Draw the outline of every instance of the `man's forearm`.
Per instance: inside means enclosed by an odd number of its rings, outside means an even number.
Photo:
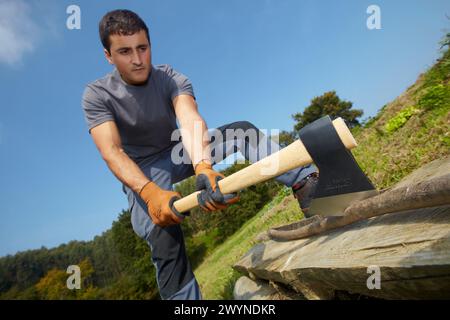
[[[143,186],[150,181],[145,175],[142,171],[132,159],[120,148],[116,147],[111,150],[108,155],[104,156],[104,159],[110,169],[117,178],[123,183],[134,191],[134,192],[139,193]]]
[[[205,160],[210,163],[212,162],[207,128],[206,124],[202,118],[198,116],[192,116],[189,120],[185,120],[182,124],[182,135],[184,147],[188,152],[190,156],[193,166],[199,163],[200,161]]]

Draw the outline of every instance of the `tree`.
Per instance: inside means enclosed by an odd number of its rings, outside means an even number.
[[[75,291],[69,290],[66,285],[66,280],[68,276],[65,271],[57,269],[52,269],[42,278],[39,281],[36,285],[36,288],[40,298],[47,300],[56,300],[75,299]]]
[[[359,125],[359,121],[356,119],[362,116],[363,112],[362,110],[358,109],[351,110],[353,102],[341,100],[334,90],[329,92],[326,92],[322,95],[312,99],[309,106],[305,109],[303,113],[297,113],[292,116],[296,123],[293,129],[297,132],[306,125],[322,117],[328,115],[333,119],[339,117],[344,119],[349,127],[353,127]]]
[[[88,258],[84,258],[78,265],[81,271],[81,289],[69,289],[67,286],[67,280],[69,276],[65,270],[54,268],[47,272],[45,276],[41,278],[35,286],[39,299],[50,300],[94,299],[98,296],[98,289],[93,286],[92,277],[94,273],[94,269]]]
[[[442,49],[446,46],[450,46],[450,32],[446,34],[443,38],[440,43],[441,45],[441,49]]]
[[[273,137],[279,140],[277,141],[281,148],[284,148],[295,141],[296,139],[295,132],[282,130],[282,131],[279,132],[278,136]]]
[[[447,31],[446,34],[445,34],[440,42],[441,46],[440,49],[442,50],[444,47],[449,46],[450,48],[450,32]],[[450,21],[450,16],[447,16],[446,14],[446,18]]]

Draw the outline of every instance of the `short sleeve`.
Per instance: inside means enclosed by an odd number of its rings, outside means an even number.
[[[176,71],[169,65],[165,65],[165,71],[169,78],[168,81],[168,86],[169,94],[172,101],[176,96],[183,94],[190,95],[195,98],[193,87],[191,81],[183,74]]]
[[[100,94],[94,89],[88,85],[85,90],[82,97],[82,105],[86,122],[90,133],[91,129],[107,121],[114,120],[114,116],[105,104]]]

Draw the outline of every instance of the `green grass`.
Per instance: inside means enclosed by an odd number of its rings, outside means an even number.
[[[424,109],[431,109],[438,108],[442,105],[450,105],[450,86],[439,83],[439,84],[431,86],[426,90],[420,98],[418,102],[418,106]]]

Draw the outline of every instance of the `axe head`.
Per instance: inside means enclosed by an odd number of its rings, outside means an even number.
[[[307,125],[299,132],[301,140],[319,170],[319,182],[309,209],[308,214],[315,215],[316,214],[324,216],[337,215],[343,215],[345,210],[352,202],[374,196],[379,193],[378,192],[359,166],[350,151],[345,147],[335,129],[329,116],[325,116]]]

